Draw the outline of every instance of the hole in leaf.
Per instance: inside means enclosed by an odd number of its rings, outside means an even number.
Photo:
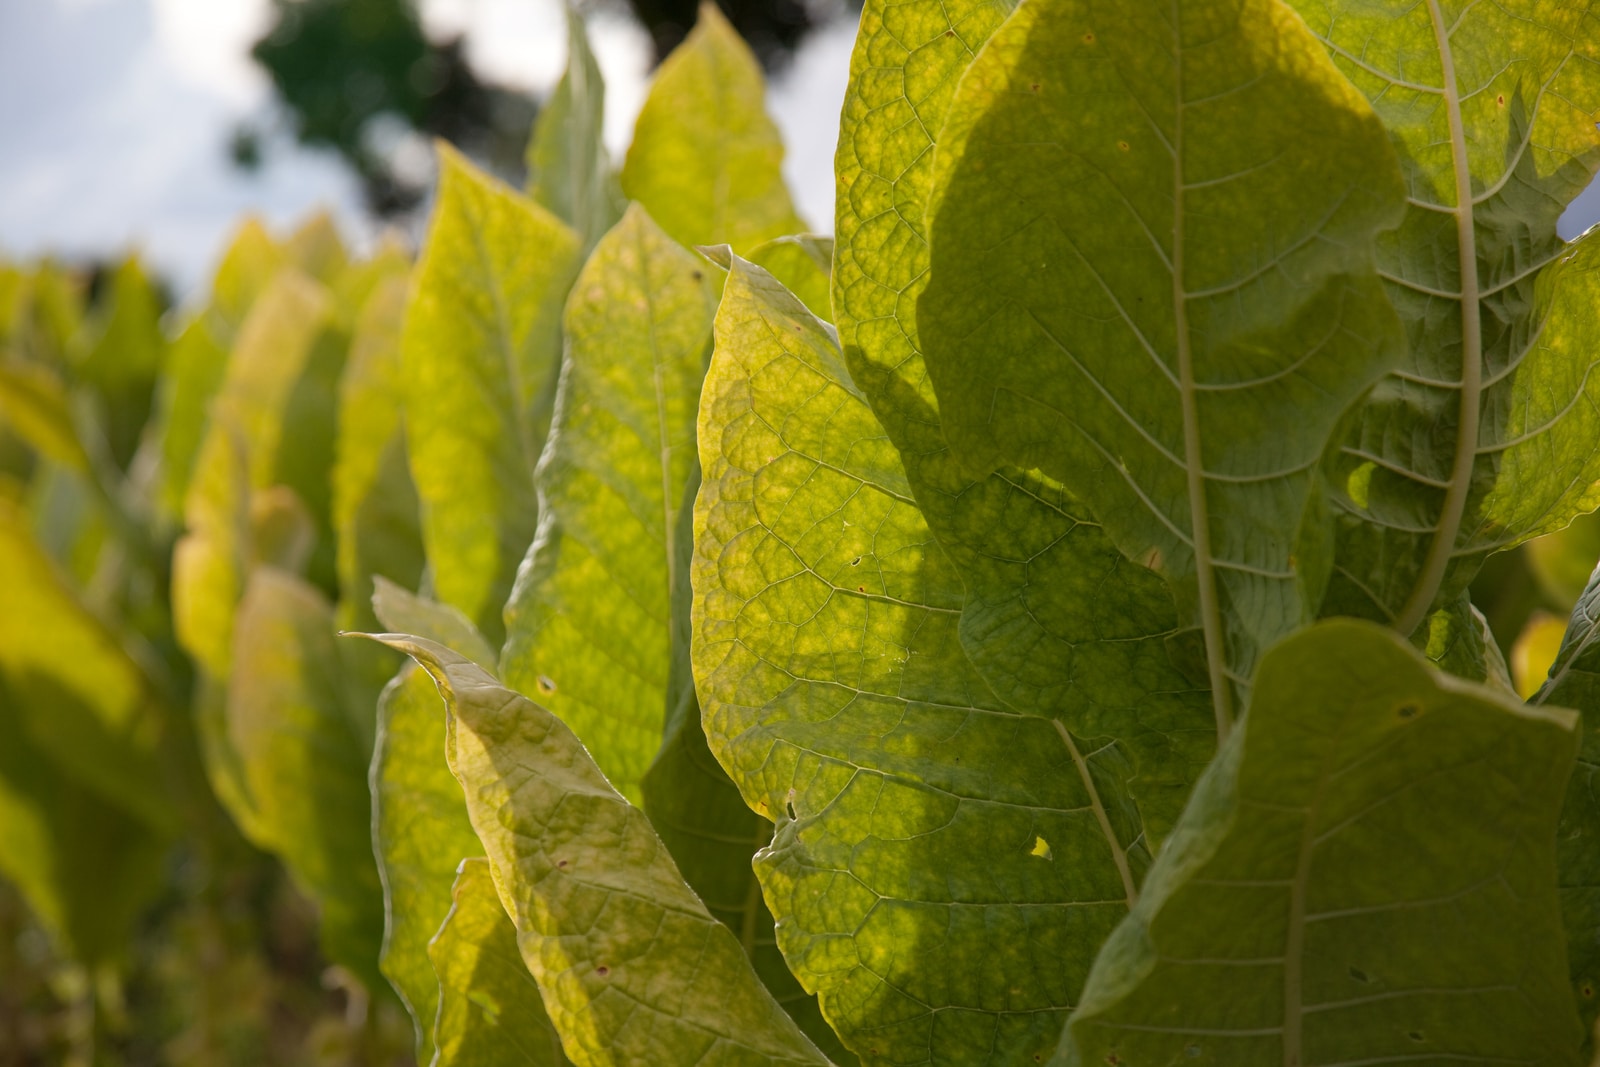
[[[1030,855],[1043,858],[1048,860],[1054,858],[1049,844],[1041,836],[1036,836],[1034,844],[1030,851]]]
[[[557,688],[555,681],[547,676],[541,674],[537,677],[536,684],[541,693],[551,694],[555,693]]]
[[[851,561],[851,566],[858,566],[862,561],[862,557],[858,556]]]
[[[858,586],[858,592],[864,593],[865,591],[865,587],[863,586]]]

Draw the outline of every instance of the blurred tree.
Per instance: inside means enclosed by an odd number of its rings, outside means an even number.
[[[414,159],[415,133],[444,137],[503,174],[515,177],[537,105],[527,94],[482,82],[469,67],[459,38],[435,44],[426,38],[412,0],[273,0],[274,23],[251,52],[272,78],[281,100],[292,113],[297,137],[303,144],[332,147],[360,174],[370,208],[383,217],[406,211],[422,198],[432,175]],[[237,133],[231,150],[236,161],[247,167],[260,160],[260,139],[247,130]]]
[[[432,177],[426,154],[417,152],[417,134],[444,137],[511,182],[520,181],[524,147],[537,107],[529,95],[481,81],[467,62],[460,38],[432,43],[424,33],[414,0],[273,0],[274,22],[251,52],[271,77],[302,144],[335,148],[361,177],[369,207],[380,217],[406,213],[421,200]],[[859,8],[859,0],[717,0],[722,9],[769,70],[784,64],[807,32],[844,7]],[[651,36],[657,62],[682,40],[695,21],[700,0],[625,0]],[[263,162],[264,142],[259,130],[244,125],[234,132],[228,152],[242,169],[253,169]]]
[[[791,56],[806,33],[826,19],[838,5],[820,5],[802,0],[716,0],[719,6],[769,71],[782,66]],[[660,62],[684,38],[695,23],[700,0],[627,0],[633,13],[651,35],[656,63]],[[851,9],[859,9],[860,0],[848,0]]]

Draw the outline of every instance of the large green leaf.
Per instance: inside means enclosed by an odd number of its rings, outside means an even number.
[[[1548,679],[1530,703],[1557,705],[1577,709],[1584,717],[1577,767],[1569,783],[1556,838],[1558,876],[1573,987],[1585,1024],[1592,1026],[1600,1012],[1600,847],[1596,847],[1600,837],[1600,572],[1596,573],[1576,605]]]
[[[830,330],[760,269],[735,259],[717,319],[715,352],[702,403],[699,435],[705,478],[696,508],[693,655],[710,745],[752,807],[776,822],[774,841],[756,860],[788,965],[863,1063],[1010,1064],[1051,1050],[1100,943],[1125,913],[1149,857],[1125,805],[1105,801],[1128,768],[1114,746],[1089,744],[1058,719],[1012,712],[991,693],[962,650],[958,627],[964,595],[960,574],[938,547],[915,504],[897,451],[848,377]]]
[[[252,492],[276,484],[275,462],[285,431],[285,419],[297,381],[310,361],[332,313],[326,289],[292,268],[280,273],[252,307],[232,352],[222,385],[211,405],[211,415],[185,503],[186,534],[174,551],[172,596],[175,628],[180,643],[203,669],[219,680],[228,677],[234,612],[255,554],[251,524]]]
[[[472,823],[488,852],[503,903],[518,931],[518,945],[568,1053],[579,1067],[636,1063],[691,1063],[711,1065],[827,1064],[761,984],[735,934],[710,915],[680,874],[645,815],[613,789],[573,733],[548,711],[498,684],[488,673],[440,645],[394,634],[380,638],[416,658],[436,680],[450,710],[447,755],[464,789]]]
[[[640,780],[660,745],[666,711],[674,544],[687,481],[693,469],[696,409],[709,351],[719,280],[713,267],[672,241],[636,203],[597,246],[573,288],[565,316],[567,351],[550,441],[538,467],[539,531],[506,610],[508,636],[501,671],[509,687],[537,697],[579,735],[615,787],[637,802]]]
[[[1293,14],[1272,0],[1186,0],[1161,8],[1096,0],[1048,0],[1024,5],[994,34],[963,79],[942,132],[935,167],[928,281],[916,317],[944,428],[956,457],[977,473],[1004,463],[1040,468],[1088,505],[1123,552],[1171,580],[1183,618],[1202,627],[1219,732],[1227,732],[1234,686],[1244,686],[1259,650],[1312,617],[1321,600],[1333,553],[1318,464],[1345,408],[1400,356],[1401,333],[1372,265],[1373,236],[1396,221],[1404,199],[1393,151],[1381,125]]]
[[[1505,695],[1442,676],[1391,633],[1368,623],[1342,619],[1303,631],[1271,650],[1261,663],[1248,714],[1196,790],[1195,799],[1148,878],[1138,906],[1103,950],[1055,1062],[1072,1065],[1183,1063],[1223,1065],[1518,1063],[1576,1065],[1582,1035],[1566,985],[1552,831],[1577,740],[1573,713],[1526,708]]]
[[[776,127],[764,109],[764,83],[756,59],[714,3],[704,2],[694,29],[661,65],[639,115],[621,174],[622,188],[627,197],[642,204],[667,233],[685,245],[726,243],[743,253],[765,241],[804,230],[782,179],[783,146]]]
[[[1408,632],[1465,585],[1489,553],[1561,527],[1600,504],[1600,422],[1589,416],[1600,398],[1591,340],[1600,249],[1591,238],[1569,247],[1556,234],[1556,218],[1600,166],[1600,137],[1593,122],[1600,105],[1600,22],[1588,3],[1513,2],[1477,4],[1431,0],[1416,4],[1362,0],[1292,0],[1342,72],[1369,97],[1399,150],[1409,200],[1403,223],[1378,243],[1378,263],[1411,342],[1405,360],[1365,404],[1338,457],[1340,528],[1337,571],[1327,611],[1372,616]]]
[[[582,18],[570,4],[566,6],[568,49],[567,69],[541,110],[528,150],[529,192],[533,199],[577,231],[586,250],[592,247],[621,215],[621,194],[603,142],[604,84],[599,67],[591,50]]]
[[[430,676],[409,662],[381,695],[370,780],[373,803],[373,843],[384,885],[385,933],[380,968],[400,993],[418,1028],[418,1062],[426,1062],[433,1052],[440,986],[427,949],[450,908],[450,890],[462,860],[485,852],[468,820],[462,790],[445,759],[445,707]],[[373,606],[385,627],[423,634],[489,670],[496,662],[492,652],[464,615],[452,608],[423,599],[379,577]],[[458,952],[470,951],[458,933]]]
[[[383,897],[372,848],[372,823],[367,779],[372,709],[347,707],[332,608],[318,591],[292,575],[264,565],[254,569],[239,607],[234,635],[233,668],[226,695],[228,741],[238,759],[253,812],[245,827],[257,845],[280,856],[299,887],[319,906],[321,942],[328,957],[350,969],[375,992],[383,987],[377,967],[383,935]]]
[[[427,1063],[434,1046],[434,1021],[438,1013],[439,983],[427,949],[450,908],[449,889],[461,860],[484,854],[468,820],[461,788],[445,761],[445,714],[437,688],[425,672],[409,663],[382,693],[378,706],[378,729],[372,765],[373,844],[382,876],[386,921],[379,967],[401,995],[418,1028],[418,1062]]]
[[[488,861],[481,858],[462,861],[453,889],[453,905],[427,951],[438,977],[440,1007],[430,1043],[436,1038],[438,1051],[434,1067],[562,1067],[571,1063],[562,1050],[561,1040],[544,1009],[539,989],[519,955],[516,932],[498,897]]]
[[[407,398],[405,417],[411,470],[422,505],[423,537],[438,597],[465,612],[491,638],[501,634],[500,614],[520,560],[534,535],[538,514],[532,473],[549,425],[560,354],[560,309],[577,264],[578,238],[568,227],[528,199],[485,176],[450,148],[440,145],[441,174],[435,212],[406,314],[403,345]]]
[[[333,526],[337,541],[341,625],[367,630],[375,620],[369,609],[376,574],[410,587],[418,582],[423,566],[416,493],[409,474],[401,418],[405,387],[399,339],[407,294],[407,278],[393,275],[379,282],[359,314],[340,388],[338,434],[332,479]]]
[[[932,176],[932,132],[940,128],[957,80],[1006,9],[990,0],[918,1],[865,7],[842,121],[838,166],[838,247],[834,302],[840,338],[850,372],[903,457],[908,482],[929,526],[962,574],[967,594],[962,617],[963,645],[995,693],[1019,712],[1062,718],[1079,736],[1111,738],[1126,751],[1134,777],[1125,787],[1138,803],[1145,842],[1155,849],[1180,812],[1190,784],[1209,758],[1216,739],[1208,693],[1172,662],[1194,636],[1180,635],[1169,592],[1160,577],[1122,557],[1084,505],[1043,474],[1009,467],[975,478],[950,454],[917,338],[913,307],[930,265],[924,211]]]

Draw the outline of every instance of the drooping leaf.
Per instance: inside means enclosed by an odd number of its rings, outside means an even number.
[[[667,233],[684,245],[727,243],[741,254],[768,240],[807,229],[796,214],[781,174],[783,147],[777,128],[764,109],[764,84],[756,58],[714,3],[701,3],[697,25],[659,67],[638,119],[621,173],[621,188],[628,198],[642,204]]]
[[[735,259],[717,318],[715,352],[702,403],[699,436],[705,478],[696,507],[693,656],[710,746],[752,807],[777,823],[772,845],[757,856],[757,869],[789,969],[820,999],[823,1014],[864,1063],[1010,1064],[1052,1049],[1100,942],[1124,915],[1149,856],[1114,793],[1127,761],[1113,746],[1091,747],[1057,719],[1015,713],[994,697],[962,651],[958,627],[964,595],[960,574],[938,547],[915,503],[898,454],[848,376],[830,330],[758,268]]]
[[[924,207],[932,185],[933,132],[940,129],[958,78],[1007,9],[988,0],[922,0],[908,4],[869,3],[864,10],[841,127],[837,205],[838,252],[833,302],[847,366],[901,455],[913,494],[934,535],[961,572],[967,594],[961,622],[963,646],[994,692],[1017,712],[1061,718],[1078,736],[1114,739],[1131,765],[1126,788],[1140,808],[1134,831],[1154,850],[1180,812],[1189,788],[1216,744],[1209,695],[1181,666],[1196,635],[1180,633],[1168,590],[1160,577],[1122,557],[1086,506],[1040,472],[1004,467],[984,477],[971,475],[949,450],[919,344],[913,311],[930,263]]]
[[[832,321],[830,285],[834,243],[831,238],[814,234],[798,234],[776,238],[758,246],[749,253],[749,260],[769,273],[800,299],[813,314],[824,321]]]
[[[622,212],[622,197],[603,142],[604,84],[599,67],[590,48],[582,18],[570,4],[566,6],[568,67],[541,110],[528,150],[529,192],[535,201],[568,224],[580,237],[586,252],[616,223]]]
[[[435,678],[450,710],[447,756],[466,793],[469,816],[488,853],[502,901],[518,932],[519,947],[570,1058],[581,1067],[634,1062],[732,1065],[827,1064],[760,982],[734,933],[711,916],[682,878],[645,815],[613,789],[573,733],[548,711],[497,683],[486,672],[442,646],[397,634],[379,638],[413,656]]]
[[[446,646],[490,672],[495,671],[498,659],[493,649],[464,614],[457,609],[411,592],[379,575],[375,580],[373,607],[376,616],[388,631],[409,633]]]
[[[1576,768],[1568,785],[1556,838],[1558,880],[1573,989],[1586,1026],[1593,1026],[1600,1015],[1600,846],[1600,700],[1600,572],[1596,573],[1576,606],[1547,679],[1530,703],[1577,709],[1583,717],[1581,745]]]
[[[1293,0],[1342,73],[1370,98],[1399,151],[1408,197],[1404,220],[1378,244],[1378,264],[1409,336],[1406,358],[1365,403],[1338,456],[1339,546],[1326,612],[1367,615],[1411,633],[1428,613],[1464,587],[1489,553],[1557,529],[1600,504],[1600,423],[1588,416],[1600,396],[1590,338],[1600,247],[1588,239],[1569,247],[1556,235],[1556,218],[1600,166],[1600,137],[1593,120],[1600,107],[1600,21],[1587,3],[1379,4],[1341,0]]]
[[[693,468],[696,409],[709,352],[718,281],[714,269],[666,235],[636,203],[598,245],[574,285],[565,316],[567,352],[550,440],[538,467],[539,529],[506,611],[507,639],[501,671],[509,687],[535,696],[574,730],[618,790],[637,802],[639,782],[661,743],[667,698],[674,549],[685,486]]]
[[[450,909],[450,888],[461,861],[484,853],[469,823],[461,788],[445,760],[445,710],[434,682],[424,671],[408,663],[381,695],[371,774],[373,844],[382,877],[386,918],[380,968],[403,998],[418,1028],[418,1063],[427,1063],[434,1047],[434,1023],[438,1013],[440,986],[428,948]],[[457,952],[470,951],[473,942],[457,928]]]
[[[1333,553],[1318,464],[1345,408],[1398,359],[1401,334],[1372,265],[1372,240],[1398,219],[1404,195],[1388,137],[1364,100],[1334,68],[1294,14],[1270,0],[1185,0],[1167,9],[1086,0],[1050,0],[1020,7],[973,61],[952,104],[936,155],[928,283],[917,304],[917,322],[944,429],[956,457],[976,473],[1004,463],[1040,468],[1088,505],[1124,554],[1167,576],[1179,600],[1181,618],[1202,628],[1219,733],[1226,733],[1234,688],[1244,686],[1259,650],[1312,617],[1321,600]]]
[[[187,652],[216,679],[228,678],[233,617],[254,554],[250,526],[251,492],[276,483],[275,460],[286,430],[285,419],[296,382],[311,358],[331,312],[326,290],[295,270],[281,272],[254,305],[234,347],[221,388],[212,403],[211,415],[185,504],[187,532],[174,551],[172,600],[177,637]]]
[[[436,1067],[564,1067],[571,1063],[562,1050],[561,1040],[544,1009],[539,989],[519,955],[516,932],[498,897],[487,860],[480,858],[462,861],[453,889],[453,905],[427,952],[438,975],[439,1011],[433,1037],[437,1042]],[[418,673],[431,688],[432,681],[419,669]]]
[[[1147,879],[1141,901],[1103,950],[1055,1062],[1086,1067],[1106,1063],[1286,1064],[1502,1062],[1576,1065],[1582,1033],[1565,986],[1560,912],[1554,889],[1554,823],[1577,740],[1573,713],[1526,708],[1505,696],[1440,675],[1391,633],[1368,623],[1340,619],[1299,633],[1269,652],[1260,665],[1248,714],[1196,790],[1195,799]]]
[[[279,856],[301,889],[318,905],[321,942],[328,957],[350,969],[375,993],[383,987],[377,966],[383,937],[383,894],[373,856],[371,807],[367,782],[373,709],[346,707],[332,607],[316,589],[292,575],[264,565],[253,570],[238,610],[226,703],[227,737],[239,763],[253,811],[245,827],[257,845]]]
[[[380,575],[406,586],[417,584],[423,567],[416,493],[407,466],[401,414],[405,391],[400,353],[400,334],[407,293],[406,278],[394,275],[381,281],[368,299],[358,319],[340,389],[337,449],[332,473],[333,525],[337,540],[341,626],[366,630],[376,621],[370,610],[374,576]]]
[[[407,311],[402,344],[407,388],[406,433],[412,474],[422,506],[423,538],[439,598],[465,612],[492,639],[502,633],[500,615],[517,567],[536,530],[537,506],[532,475],[549,423],[560,353],[560,310],[577,264],[578,238],[564,224],[526,198],[488,178],[448,147],[440,146],[441,176],[436,208]]]

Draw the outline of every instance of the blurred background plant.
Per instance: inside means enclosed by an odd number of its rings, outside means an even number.
[[[330,959],[313,905],[280,860],[249,841],[220,803],[205,768],[205,716],[187,713],[218,698],[180,646],[169,592],[211,404],[254,303],[284,269],[309,280],[338,305],[310,362],[324,361],[318,395],[301,396],[297,432],[327,413],[364,304],[382,274],[405,271],[436,175],[431,138],[445,138],[514,187],[524,184],[529,131],[566,58],[560,5],[547,3],[507,35],[531,53],[521,76],[494,39],[507,5],[386,0],[57,0],[0,8],[0,88],[37,106],[0,117],[0,407],[0,582],[7,590],[0,659],[0,897],[0,1064],[405,1064],[414,1060],[412,1023],[385,983],[353,974]],[[831,213],[831,152],[854,17],[844,4],[730,0],[729,17],[779,80],[772,98],[817,224]],[[587,14],[611,86],[606,125],[618,159],[651,68],[694,24],[694,3],[613,2]],[[294,555],[308,521],[325,528],[327,504],[260,496],[252,520],[256,556]],[[31,705],[61,708],[109,746],[102,752],[63,751],[43,721],[8,713]],[[333,560],[303,559],[317,597],[340,597]],[[256,210],[279,223],[320,202],[330,210],[277,233],[240,217]],[[197,108],[193,69],[240,84]],[[116,795],[129,774],[143,781],[148,810],[130,813]],[[209,40],[180,32],[208,26],[233,41],[235,56],[204,55]],[[132,738],[141,752],[133,765],[107,754]],[[116,871],[118,908],[94,876]],[[77,673],[83,692],[42,689]],[[176,84],[168,67],[176,54],[192,67]]]

